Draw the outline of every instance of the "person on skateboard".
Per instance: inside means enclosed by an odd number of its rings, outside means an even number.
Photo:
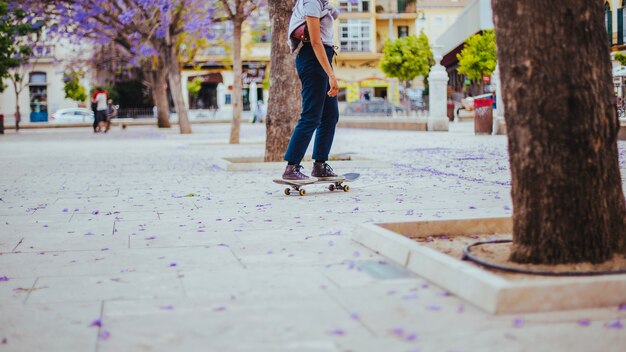
[[[332,59],[335,54],[333,32],[333,21],[339,17],[339,11],[329,4],[329,0],[297,0],[290,20],[289,31],[289,43],[292,54],[299,49],[296,58],[296,68],[302,84],[302,113],[291,137],[284,159],[288,164],[282,176],[282,180],[299,181],[310,183],[320,180],[328,180],[338,177],[327,163],[335,132],[336,125],[339,117],[337,96],[338,92],[338,84],[332,68]],[[316,132],[313,153],[314,162],[310,177],[301,172],[304,167],[300,164],[311,141],[314,132]]]

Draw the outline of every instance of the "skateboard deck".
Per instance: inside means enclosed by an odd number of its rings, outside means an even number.
[[[331,191],[338,190],[342,190],[347,193],[350,189],[349,185],[344,185],[344,183],[354,181],[359,178],[360,174],[358,173],[347,173],[342,175],[341,175],[336,178],[324,180],[319,180],[312,182],[292,181],[280,179],[274,179],[273,182],[277,184],[285,185],[290,186],[284,190],[285,195],[290,195],[293,191],[303,197],[306,193],[305,189],[302,187],[316,184],[327,183],[331,184],[327,187]]]

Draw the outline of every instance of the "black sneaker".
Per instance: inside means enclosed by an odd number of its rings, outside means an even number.
[[[302,173],[303,166],[299,165],[287,165],[287,166],[282,176],[282,179],[288,181],[295,181],[301,183],[313,183],[317,181],[317,178],[308,176]]]
[[[334,173],[332,167],[325,162],[314,162],[313,167],[311,174],[312,176],[317,178],[321,180],[336,180],[343,179],[343,177],[338,175]]]

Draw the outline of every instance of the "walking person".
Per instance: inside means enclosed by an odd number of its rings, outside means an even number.
[[[106,128],[106,118],[108,94],[101,87],[97,87],[92,97],[92,103],[95,104],[95,108],[96,112],[94,116],[94,132],[99,132]]]
[[[291,137],[284,159],[288,164],[281,178],[285,180],[309,183],[319,180],[330,180],[338,178],[327,162],[333,141],[337,122],[339,117],[337,96],[338,92],[338,84],[332,68],[332,60],[335,54],[333,32],[333,21],[339,17],[339,11],[330,5],[328,0],[297,0],[289,25],[289,42],[292,53],[299,49],[296,59],[296,68],[302,84],[302,113]],[[314,132],[316,133],[314,144],[313,155],[314,162],[310,177],[303,173],[301,162],[310,143]]]

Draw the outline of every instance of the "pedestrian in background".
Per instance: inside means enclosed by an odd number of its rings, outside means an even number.
[[[96,104],[95,105],[96,111],[94,118],[94,132],[99,132],[106,128],[107,112],[107,106],[108,94],[101,87],[97,87],[92,98],[92,103]]]

